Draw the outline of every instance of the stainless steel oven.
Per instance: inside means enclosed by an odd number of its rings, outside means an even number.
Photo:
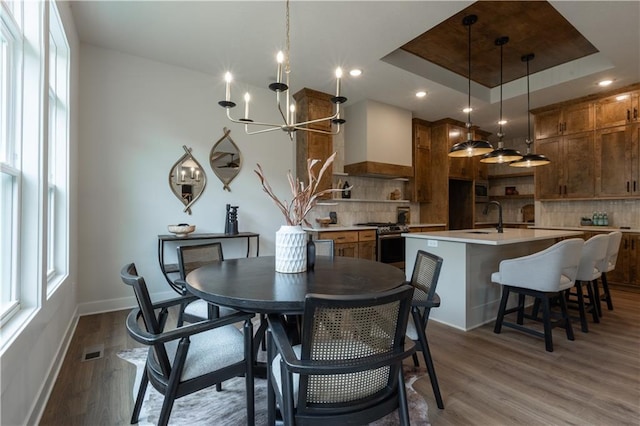
[[[409,231],[409,226],[392,223],[386,223],[370,222],[357,225],[373,226],[377,226],[377,242],[376,240],[377,253],[376,260],[380,262],[390,264],[399,268],[404,269],[405,265],[405,241],[401,234]]]

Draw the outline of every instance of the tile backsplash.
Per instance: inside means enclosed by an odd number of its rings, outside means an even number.
[[[591,217],[594,212],[606,212],[608,216],[609,227],[629,227],[633,229],[640,229],[640,200],[586,200],[584,201],[561,201],[545,202],[539,201],[535,203],[536,209],[536,225],[541,226],[579,226],[581,217]]]

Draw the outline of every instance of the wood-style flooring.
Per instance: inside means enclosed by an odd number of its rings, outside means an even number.
[[[590,333],[581,333],[578,323],[574,322],[575,341],[568,341],[562,329],[554,329],[554,353],[545,352],[543,340],[511,329],[504,329],[500,335],[493,333],[493,323],[468,332],[463,332],[435,322],[428,324],[428,336],[445,405],[445,410],[438,410],[427,376],[414,385],[429,403],[429,419],[435,425],[640,425],[640,294],[613,290],[614,311],[605,310],[600,324],[589,323]],[[135,368],[115,355],[120,349],[139,346],[128,337],[124,324],[128,311],[120,311],[81,317],[40,424],[45,425],[128,425],[132,406],[132,390]],[[104,357],[81,362],[84,349],[104,344]],[[222,421],[212,420],[211,424],[222,425]]]

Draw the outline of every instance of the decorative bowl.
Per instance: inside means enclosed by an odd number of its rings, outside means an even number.
[[[179,224],[177,225],[168,225],[168,231],[174,234],[179,237],[183,237],[195,231],[195,225],[183,224]]]

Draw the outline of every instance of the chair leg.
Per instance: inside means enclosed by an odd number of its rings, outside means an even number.
[[[586,313],[584,301],[584,297],[582,287],[582,282],[576,281],[575,286],[576,288],[578,304],[578,308],[580,317],[581,327],[581,331],[587,333],[588,331],[588,326],[586,318]]]
[[[436,374],[425,331],[422,325],[419,312],[415,311],[412,311],[413,319],[418,337],[420,349],[422,351],[425,363],[430,379],[432,387],[438,408],[444,409],[444,406]]]
[[[568,340],[573,341],[575,340],[574,336],[571,322],[568,310],[566,299],[561,295],[558,299],[560,306],[562,314],[562,318],[564,319],[565,325],[565,329]]]
[[[543,318],[544,334],[546,351],[553,352],[552,330],[551,321],[551,314],[549,297],[547,295],[543,295],[542,297]]]
[[[587,290],[590,304],[589,309],[591,310],[592,316],[594,323],[598,323],[600,322],[599,318],[600,316],[598,312],[597,305],[597,301],[595,297],[595,290],[593,286],[598,281],[594,280],[591,282],[587,282]]]
[[[592,303],[595,305],[595,308],[599,317],[602,317],[602,313],[601,298],[599,290],[598,280],[594,280],[593,283],[593,292],[595,299]]]
[[[502,325],[504,318],[507,303],[509,295],[509,286],[503,286],[501,300],[498,313],[495,324],[494,329],[494,333],[499,334],[501,331]]]
[[[410,426],[409,414],[406,390],[403,372],[401,366],[398,369],[398,413],[400,420],[400,425],[406,426]]]
[[[419,361],[417,356],[415,352],[413,355],[412,353],[413,364],[414,362],[414,367],[419,367]]]
[[[607,304],[607,309],[609,310],[613,310],[613,306],[611,297],[609,289],[607,277],[605,272],[603,272],[602,275],[602,279],[603,295],[603,299],[606,300]]]
[[[251,320],[247,320],[244,324],[244,334],[245,352],[244,350],[245,358],[245,362],[246,370],[245,374],[247,415],[247,426],[254,426],[255,422],[255,397],[254,393],[253,350],[253,326]]]
[[[131,419],[131,424],[137,424],[139,421],[139,416],[141,408],[143,403],[144,397],[148,383],[148,377],[146,367],[145,365],[141,381],[135,403],[134,408]]]
[[[525,300],[525,295],[523,294],[518,294],[518,303],[517,320],[517,324],[522,325],[523,325]]]

